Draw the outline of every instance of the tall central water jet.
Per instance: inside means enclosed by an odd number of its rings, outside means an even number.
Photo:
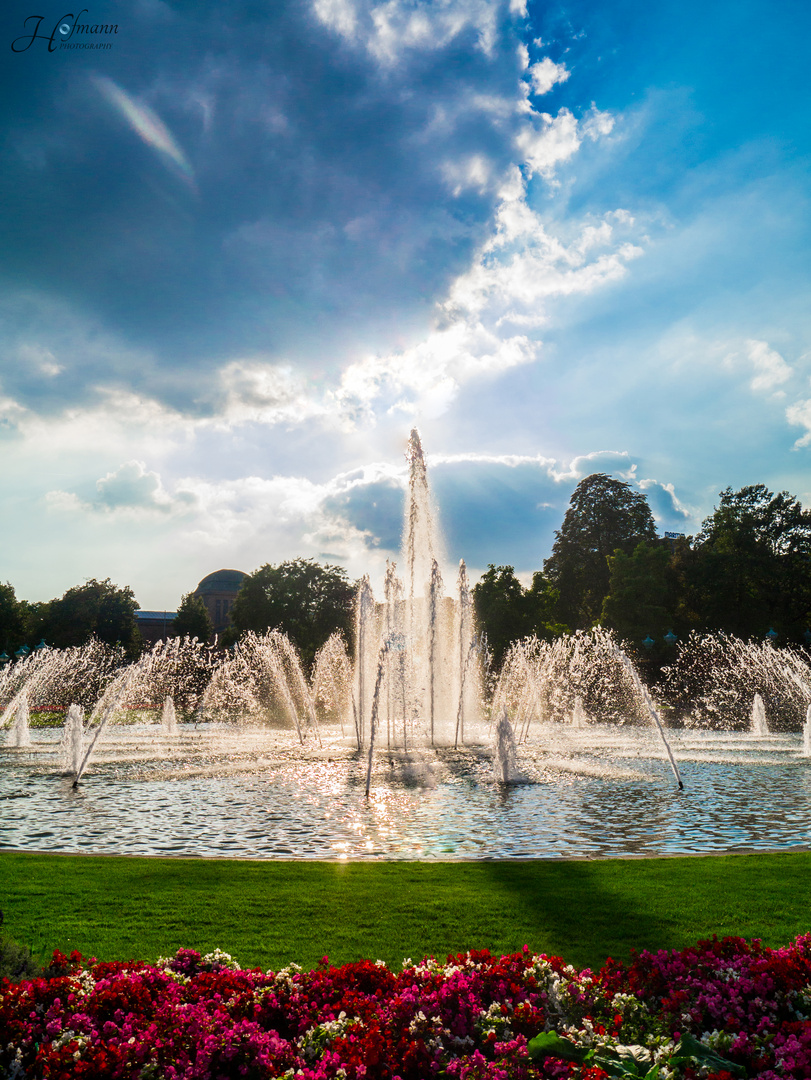
[[[426,466],[418,432],[412,430],[407,449],[409,476],[403,535],[404,582],[397,576],[395,563],[387,564],[383,603],[376,602],[367,576],[360,583],[356,611],[356,654],[353,687],[353,708],[358,747],[367,747],[373,738],[380,746],[382,725],[385,721],[387,745],[407,749],[417,740],[434,746],[464,743],[466,725],[475,719],[480,695],[477,642],[472,610],[472,599],[464,563],[460,564],[457,599],[446,595],[441,570],[442,544],[429,488]]]

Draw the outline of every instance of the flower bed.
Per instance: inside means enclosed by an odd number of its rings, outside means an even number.
[[[398,974],[377,960],[302,971],[296,965],[275,973],[239,970],[225,953],[202,956],[188,949],[154,964],[84,962],[79,954],[55,954],[47,977],[0,985],[0,1078],[130,1078],[139,1079],[304,1077],[308,1080],[424,1080],[436,1076],[457,1080],[522,1080],[534,1077],[597,1079],[608,1076],[729,1080],[735,1077],[811,1077],[811,934],[776,951],[738,938],[707,941],[680,952],[640,953],[628,966],[609,961],[599,973],[578,972],[561,960],[524,952],[498,958],[483,950],[448,958],[447,963],[406,961]]]

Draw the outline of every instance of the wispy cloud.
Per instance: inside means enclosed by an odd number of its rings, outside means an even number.
[[[91,76],[93,82],[100,93],[114,108],[141,140],[174,166],[187,181],[193,184],[194,178],[193,170],[188,160],[166,125],[149,105],[130,96],[124,89],[111,79],[105,76]]]

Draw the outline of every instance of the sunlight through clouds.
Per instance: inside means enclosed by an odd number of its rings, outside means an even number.
[[[807,320],[809,227],[807,59],[800,45],[811,18],[751,0],[703,11],[699,36],[690,8],[525,5],[525,0],[315,0],[302,4],[188,6],[110,0],[109,19],[121,27],[111,50],[51,57],[40,40],[6,67],[7,108],[0,143],[0,217],[4,254],[0,296],[0,478],[9,554],[0,572],[28,600],[57,595],[85,576],[114,576],[157,610],[220,563],[252,569],[286,557],[335,555],[352,575],[380,571],[395,553],[401,527],[405,440],[412,424],[422,430],[452,552],[476,567],[505,562],[526,576],[543,564],[576,483],[590,472],[608,472],[646,493],[661,528],[694,532],[724,487],[756,483],[803,493],[811,444],[811,356]],[[8,24],[22,27],[31,10],[10,0]],[[730,43],[731,24],[759,27]]]

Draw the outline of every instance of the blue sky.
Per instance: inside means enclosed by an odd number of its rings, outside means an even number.
[[[172,608],[205,574],[224,566],[246,570],[304,554],[377,578],[399,545],[407,432],[420,427],[452,562],[465,557],[474,577],[490,563],[511,564],[525,576],[542,566],[577,481],[593,471],[609,472],[645,492],[661,529],[695,533],[723,488],[761,482],[811,503],[811,336],[809,325],[809,96],[806,73],[811,11],[807,3],[498,3],[487,0],[304,0],[271,4],[108,3],[71,16],[48,2],[35,9],[15,0],[4,6],[0,165],[0,435],[3,542],[0,574],[27,600],[47,599],[92,576],[130,585],[143,608]]]

